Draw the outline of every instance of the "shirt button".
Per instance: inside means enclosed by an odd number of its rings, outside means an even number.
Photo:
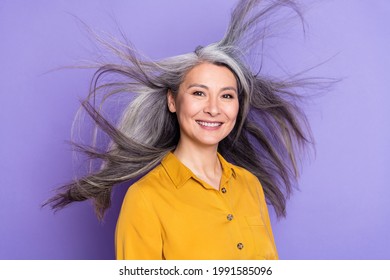
[[[227,217],[227,218],[228,221],[232,221],[233,219],[233,215],[232,214],[228,214]]]
[[[242,250],[244,246],[241,242],[237,244],[237,248],[240,250]]]
[[[224,187],[221,189],[222,193],[226,193],[227,191],[225,187]]]

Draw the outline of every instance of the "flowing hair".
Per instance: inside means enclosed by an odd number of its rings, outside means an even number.
[[[202,63],[210,63],[227,67],[234,73],[238,84],[239,110],[235,126],[230,134],[219,143],[218,150],[227,160],[252,172],[262,184],[267,201],[272,204],[278,216],[286,216],[286,201],[298,176],[298,164],[304,148],[311,143],[310,127],[300,105],[301,96],[295,93],[293,89],[305,83],[293,76],[289,79],[279,80],[260,75],[261,71],[253,72],[250,64],[245,62],[250,51],[261,46],[268,32],[269,20],[276,17],[285,6],[301,18],[300,12],[294,1],[284,0],[274,1],[240,0],[232,12],[230,22],[224,37],[219,41],[210,45],[197,47],[194,52],[176,56],[157,61],[152,61],[141,57],[130,44],[107,44],[120,59],[120,63],[107,63],[100,65],[93,77],[90,93],[80,106],[94,121],[96,130],[103,132],[110,141],[102,147],[96,143],[96,133],[91,145],[73,143],[76,148],[90,158],[100,162],[99,168],[61,187],[56,194],[45,203],[58,210],[75,201],[93,200],[95,211],[99,219],[103,218],[105,211],[110,207],[112,190],[115,185],[140,177],[160,163],[167,153],[175,149],[180,137],[180,131],[176,115],[168,110],[167,101],[168,89],[175,95],[186,74],[194,67]],[[125,106],[116,122],[110,121],[103,115],[102,106],[108,100],[118,94],[132,94],[136,96]],[[98,95],[102,96],[99,102],[96,102]]]

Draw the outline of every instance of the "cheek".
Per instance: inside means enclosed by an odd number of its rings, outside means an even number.
[[[200,108],[199,104],[196,102],[186,99],[182,99],[177,105],[177,107],[179,115],[184,116],[190,117],[195,115],[199,112]]]
[[[237,118],[239,110],[239,106],[238,102],[231,104],[231,106],[229,106],[227,113],[230,119],[235,120]]]

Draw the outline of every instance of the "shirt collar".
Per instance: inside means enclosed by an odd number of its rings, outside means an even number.
[[[164,168],[168,174],[168,175],[177,188],[181,187],[191,178],[197,179],[193,172],[187,167],[170,151],[164,158],[161,163]],[[234,179],[236,175],[235,166],[226,161],[218,152],[218,158],[222,166],[223,172],[222,170],[221,185],[222,185],[228,181],[233,175]]]
[[[220,162],[222,166],[223,171],[221,179],[221,186],[222,186],[228,181],[229,181],[232,176],[236,179],[236,175],[235,166],[228,162],[223,158],[221,154],[218,153],[218,157]]]

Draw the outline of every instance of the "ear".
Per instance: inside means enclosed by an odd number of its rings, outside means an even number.
[[[169,89],[167,93],[167,102],[169,111],[172,113],[176,112],[176,106],[174,97],[172,91]]]

